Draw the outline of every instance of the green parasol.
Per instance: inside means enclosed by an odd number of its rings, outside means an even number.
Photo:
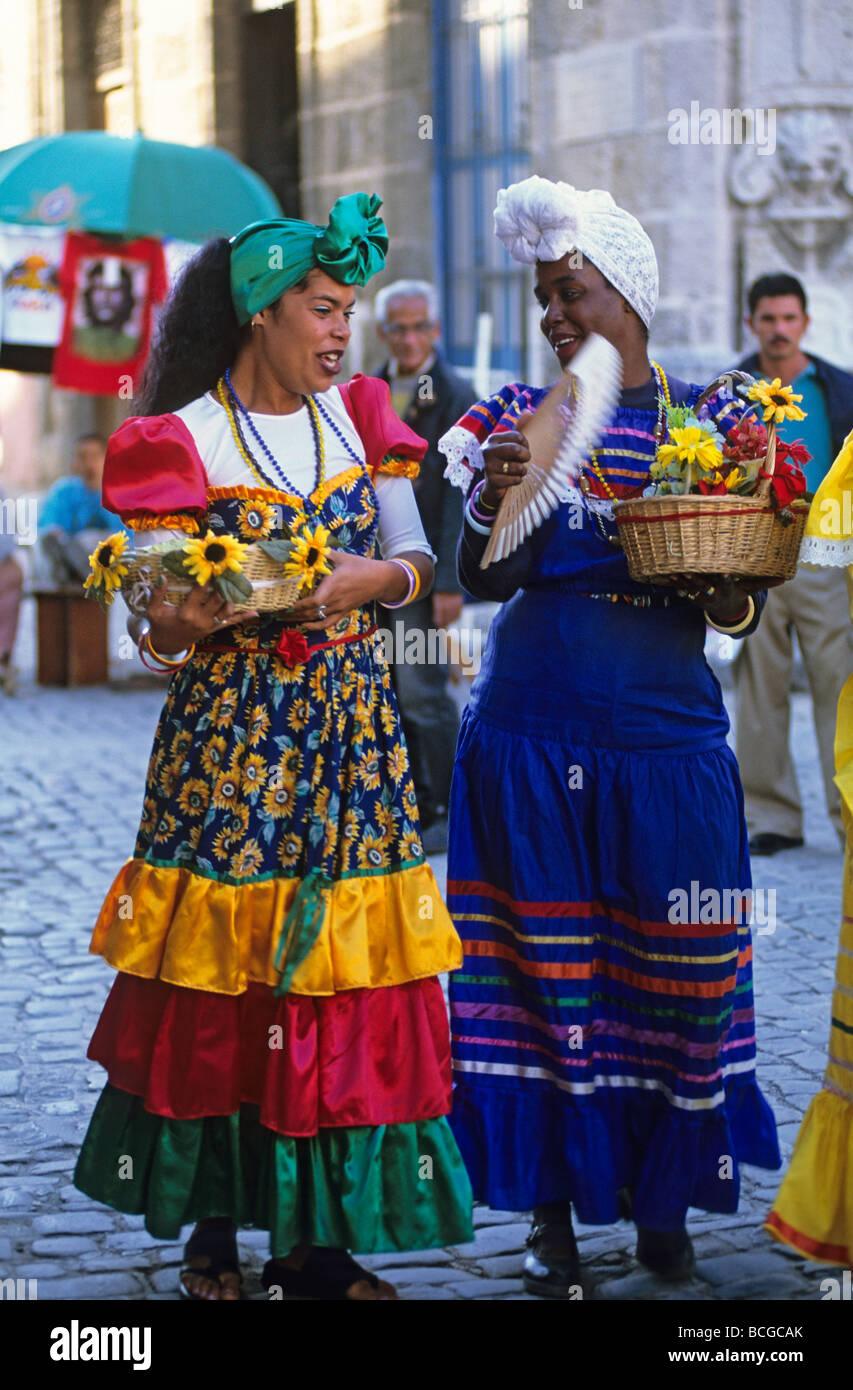
[[[190,146],[149,139],[140,134],[124,137],[97,131],[79,131],[38,138],[0,152],[0,221],[75,229],[128,238],[146,236],[200,243],[214,236],[231,236],[253,221],[282,216],[280,205],[269,186],[254,172],[225,151],[213,146]]]

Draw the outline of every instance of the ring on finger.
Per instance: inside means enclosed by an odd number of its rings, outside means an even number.
[[[318,606],[317,615],[320,620],[325,619],[327,610],[325,603]]]

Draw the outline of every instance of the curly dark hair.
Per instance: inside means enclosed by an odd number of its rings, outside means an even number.
[[[139,392],[133,403],[134,414],[153,415],[175,411],[212,389],[225,370],[234,362],[239,348],[251,333],[250,325],[239,326],[233,306],[230,285],[230,245],[227,239],[217,239],[206,244],[184,267],[164,307]]]

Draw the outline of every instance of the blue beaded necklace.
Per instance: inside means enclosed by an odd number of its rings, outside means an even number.
[[[224,373],[225,381],[232,398],[249,427],[255,439],[281,482],[285,490],[302,498],[308,509],[318,510],[310,500],[311,493],[317,490],[324,480],[322,440],[319,431],[319,423],[315,418],[314,410],[308,409],[314,442],[315,464],[315,475],[314,484],[309,494],[303,494],[289,479],[255,426],[250,413],[234,387],[230,367]],[[304,396],[303,403],[309,404]],[[253,459],[256,467],[258,462]]]
[[[313,397],[301,397],[307,406],[314,438],[315,456],[315,480],[313,492],[324,482],[324,453],[322,441],[320,418],[328,424],[348,454],[364,470],[374,514],[367,534],[368,554],[373,550],[379,519],[379,505],[372,479],[363,461],[317,398]],[[320,509],[311,500],[311,495],[301,493],[289,480],[255,426],[250,413],[234,388],[230,367],[224,372],[224,379],[233,402],[248,424],[251,431],[279,478],[285,485],[284,490],[299,496],[305,504],[307,511],[318,513]],[[250,451],[240,426],[238,415],[235,410],[234,420],[242,444],[254,467],[263,479],[271,484],[273,490],[279,490],[264,472]]]

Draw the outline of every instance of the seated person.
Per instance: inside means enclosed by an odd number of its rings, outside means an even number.
[[[123,528],[120,519],[101,506],[101,488],[107,440],[96,432],[79,436],[75,446],[71,476],[58,479],[50,488],[39,511],[39,570],[56,585],[81,584],[89,572],[88,556],[98,543],[108,535]]]

